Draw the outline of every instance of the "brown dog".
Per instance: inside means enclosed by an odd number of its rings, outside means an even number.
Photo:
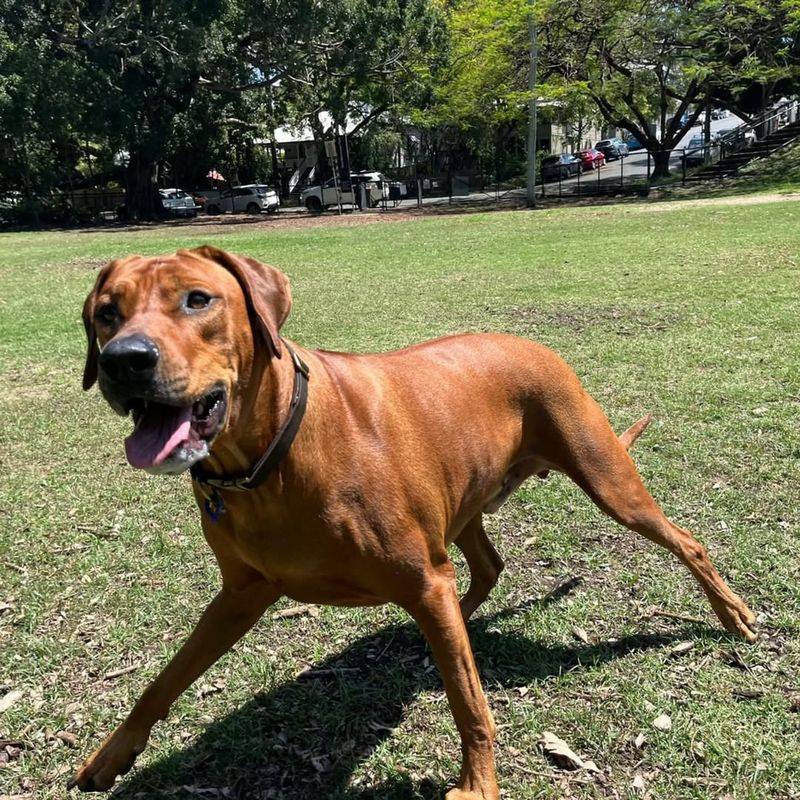
[[[128,257],[105,266],[85,304],[84,317],[89,343],[84,380],[87,389],[98,379],[104,396],[119,414],[132,413],[137,426],[125,446],[132,465],[153,471],[178,473],[192,467],[199,477],[247,475],[276,439],[287,445],[286,421],[302,417],[303,361],[309,369],[307,409],[291,447],[253,489],[219,488],[195,479],[193,485],[205,536],[219,563],[223,584],[186,643],[144,693],[128,717],[77,772],[73,783],[83,790],[107,790],[141,752],[156,721],[165,718],[173,701],[241,637],[281,595],[303,602],[355,606],[397,603],[415,617],[433,651],[462,740],[463,762],[458,787],[447,793],[448,800],[498,798],[493,757],[494,723],[481,686],[464,624],[495,584],[503,564],[483,530],[482,514],[495,510],[527,477],[556,469],[568,475],[613,519],[672,551],[696,577],[725,629],[752,640],[754,615],[728,587],[693,536],[667,519],[644,487],[626,450],[650,420],[642,420],[619,438],[571,369],[557,355],[539,344],[507,335],[456,335],[379,356],[293,349],[278,336],[291,304],[288,280],[279,270],[205,246],[162,258]],[[469,590],[459,603],[447,547],[452,542],[463,551],[472,574]]]

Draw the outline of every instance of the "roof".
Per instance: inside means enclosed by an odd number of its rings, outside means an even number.
[[[304,123],[298,126],[287,125],[276,128],[273,133],[274,137],[273,140],[276,144],[284,144],[298,142],[313,142],[315,137],[310,126]],[[324,111],[319,113],[319,120],[324,130],[329,131],[333,126],[333,119],[329,113]],[[345,130],[349,135],[357,126],[360,122],[355,120],[348,116],[346,120]],[[269,139],[257,139],[256,143],[264,144],[269,142]]]

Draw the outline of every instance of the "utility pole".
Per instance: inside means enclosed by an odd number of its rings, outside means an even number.
[[[536,172],[537,126],[537,108],[536,93],[538,52],[537,33],[537,27],[534,12],[535,0],[529,0],[529,14],[528,19],[530,38],[530,58],[528,87],[530,96],[529,101],[529,120],[527,156],[527,205],[535,208]]]

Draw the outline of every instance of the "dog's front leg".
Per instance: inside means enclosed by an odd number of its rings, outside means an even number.
[[[493,751],[495,725],[482,689],[459,603],[452,566],[448,564],[447,568],[434,572],[429,578],[421,595],[408,609],[419,625],[429,644],[442,677],[449,702],[461,739],[463,761],[458,787],[447,793],[446,800],[497,800],[499,796],[496,778]]]
[[[116,777],[128,771],[139,753],[144,749],[154,724],[165,717],[176,698],[209,667],[233,646],[255,623],[262,615],[267,607],[278,599],[279,595],[272,586],[260,579],[235,589],[223,588],[210,603],[189,638],[164,669],[145,691],[127,718],[84,763],[70,782],[69,787],[76,786],[83,791],[104,791],[112,786]]]

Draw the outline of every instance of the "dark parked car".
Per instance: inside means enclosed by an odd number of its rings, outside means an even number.
[[[617,160],[628,155],[629,149],[625,142],[618,138],[610,138],[612,139],[601,140],[595,145],[595,149],[599,150],[605,156],[607,161]]]
[[[708,148],[705,145],[705,141],[703,136],[693,136],[690,140],[686,149],[683,157],[686,167],[693,167],[701,165],[705,163]]]
[[[548,180],[564,179],[579,174],[582,170],[582,161],[569,153],[561,153],[563,154],[547,156],[543,159],[541,168],[543,179]]]

